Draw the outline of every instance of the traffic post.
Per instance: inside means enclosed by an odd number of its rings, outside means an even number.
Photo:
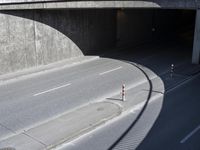
[[[174,64],[171,64],[171,68],[170,73],[171,79],[173,77],[174,69]]]
[[[123,101],[127,100],[125,98],[125,84],[123,84],[122,87],[122,101]]]

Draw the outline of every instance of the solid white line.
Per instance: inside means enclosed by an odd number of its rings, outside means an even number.
[[[182,144],[184,143],[193,135],[200,129],[200,125],[197,127],[184,138],[179,142]]]
[[[118,67],[114,69],[110,70],[100,73],[99,74],[99,75],[103,75],[114,71],[118,70],[122,68],[122,66]]]
[[[69,84],[71,83],[67,84],[57,87],[44,91],[33,95],[33,96],[37,96],[43,94],[57,90],[61,88],[67,87],[68,86],[72,84]]]

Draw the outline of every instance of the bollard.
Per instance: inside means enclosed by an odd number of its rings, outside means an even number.
[[[173,77],[174,69],[174,64],[171,64],[171,68],[170,73],[171,79]]]
[[[125,84],[123,84],[122,87],[122,101],[125,101]]]

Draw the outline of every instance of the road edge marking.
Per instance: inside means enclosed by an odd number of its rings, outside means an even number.
[[[112,69],[98,74],[101,75],[99,76],[106,74],[120,69],[124,67],[120,66],[119,67]]]
[[[200,125],[198,125],[195,129],[191,131],[188,135],[183,138],[180,142],[182,145],[184,143],[190,138],[199,130],[200,130]]]

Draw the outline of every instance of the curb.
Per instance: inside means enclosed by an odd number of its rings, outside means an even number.
[[[63,60],[55,63],[52,63],[48,65],[44,65],[32,68],[26,69],[12,73],[9,73],[4,75],[0,75],[0,85],[5,84],[3,83],[13,82],[17,80],[25,79],[30,78],[34,76],[43,74],[56,71],[64,68],[68,68],[71,67],[85,63],[95,60],[99,58],[99,56],[83,56],[81,57],[75,57],[77,58]]]

